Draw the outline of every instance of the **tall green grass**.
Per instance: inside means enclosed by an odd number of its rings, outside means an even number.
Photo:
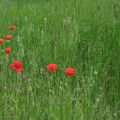
[[[10,24],[16,25],[17,29],[11,33],[14,37],[12,41],[3,45],[0,45],[0,49],[3,50],[7,46],[12,47],[12,53],[8,56],[8,60],[6,63],[6,57],[4,52],[0,51],[0,119],[3,120],[118,120],[120,117],[120,66],[120,0],[0,0],[0,37],[3,38],[10,32],[8,28]],[[11,70],[9,66],[14,60],[21,60],[24,65],[24,71],[22,74],[23,78],[22,81],[20,75]],[[53,74],[47,71],[46,66],[50,63],[55,63],[59,65],[59,70]],[[68,77],[65,73],[65,68],[70,66],[74,67],[78,73],[72,77]]]

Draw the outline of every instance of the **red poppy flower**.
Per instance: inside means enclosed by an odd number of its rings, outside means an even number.
[[[14,63],[10,65],[11,68],[16,70],[16,72],[22,72],[23,70],[23,66],[22,62],[16,60],[13,62]]]
[[[71,76],[75,74],[77,72],[72,68],[67,68],[66,70],[66,74],[69,76]]]
[[[53,63],[54,64],[49,64],[47,67],[48,70],[52,72],[56,71],[58,68],[58,66],[57,65]]]
[[[0,38],[0,43],[1,45],[4,41],[4,40]]]
[[[14,25],[10,25],[9,28],[10,30],[14,30],[16,27]]]
[[[5,50],[6,54],[9,54],[11,52],[11,48],[6,48]]]
[[[11,40],[12,39],[12,35],[7,35],[6,38],[7,40]]]

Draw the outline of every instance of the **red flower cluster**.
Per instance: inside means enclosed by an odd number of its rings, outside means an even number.
[[[54,63],[50,64],[47,66],[47,68],[48,70],[52,72],[54,72],[58,69],[58,65]],[[66,68],[66,70],[65,71],[68,76],[72,76],[77,72],[72,68]]]
[[[23,70],[23,66],[22,62],[16,60],[9,66],[17,72],[22,72]]]
[[[23,70],[23,63],[20,61],[16,60],[9,66],[17,72],[22,72]],[[48,65],[47,68],[49,71],[54,72],[58,70],[58,65],[54,63],[52,63]],[[67,67],[65,71],[68,76],[72,76],[76,73],[75,69],[74,69],[70,67],[68,69]],[[7,54],[11,53],[11,48],[7,47],[5,50],[6,55]],[[9,40],[13,39],[12,38],[12,35],[6,35],[6,39]],[[14,25],[10,25],[9,28],[10,30],[14,30],[16,27]],[[0,44],[4,43],[4,41],[1,37],[0,40]]]
[[[23,66],[22,62],[16,60],[9,66],[17,72],[22,72],[23,70]],[[11,52],[11,48],[9,47],[8,46],[5,50],[6,55],[7,54],[10,54]],[[6,36],[6,40],[10,40],[14,37],[13,36],[9,34],[7,35]],[[9,30],[14,30],[16,27],[17,26],[11,25],[9,26]],[[4,41],[1,37],[0,40],[0,44],[4,43]]]

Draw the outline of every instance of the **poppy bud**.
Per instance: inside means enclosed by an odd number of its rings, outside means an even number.
[[[7,53],[5,54],[9,54],[11,52],[11,48],[6,48],[5,52]]]
[[[4,43],[4,40],[0,38],[0,44]]]
[[[66,70],[66,74],[69,76],[71,76],[75,74],[75,70],[72,68],[67,68]]]
[[[7,35],[6,38],[7,40],[11,40],[12,39],[12,35]]]
[[[53,63],[54,64],[49,64],[47,67],[48,70],[52,72],[55,72],[58,68],[58,66],[57,65]]]
[[[14,25],[10,25],[9,28],[10,30],[14,30],[16,27]]]

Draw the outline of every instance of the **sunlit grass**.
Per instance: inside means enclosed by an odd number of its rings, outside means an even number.
[[[118,120],[120,117],[120,88],[119,90],[120,82],[120,10],[120,2],[116,0],[65,0],[41,0],[37,2],[34,0],[0,0],[0,38],[5,39],[6,34],[10,34],[8,26],[12,24],[16,26],[16,30],[12,32],[13,38],[11,42],[7,42],[3,45],[0,44],[0,110],[0,119],[3,120]],[[18,60],[22,61],[24,71],[22,75],[11,70],[9,66],[14,60]],[[51,63],[55,63],[60,66],[55,73],[52,73],[47,70],[47,65]],[[76,69],[76,73],[74,76],[70,77],[65,74],[65,68],[72,67]],[[12,51],[8,57],[8,62],[5,61],[6,57],[4,52],[5,46],[11,47]]]

